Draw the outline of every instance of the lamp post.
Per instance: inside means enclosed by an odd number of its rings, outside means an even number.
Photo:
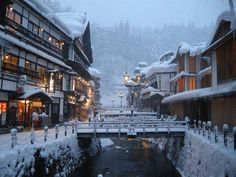
[[[122,100],[124,96],[124,93],[122,92],[120,92],[118,96],[119,96],[121,100],[120,105],[122,110]]]

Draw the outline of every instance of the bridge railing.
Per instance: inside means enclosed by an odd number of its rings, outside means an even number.
[[[156,120],[155,122],[153,121],[131,121],[121,122],[107,121],[101,122],[97,121],[93,122],[79,122],[77,125],[77,130],[79,130],[85,133],[94,133],[95,136],[98,133],[115,133],[126,132],[130,130],[131,129],[135,131],[142,132],[144,133],[149,131],[156,132],[160,131],[161,132],[165,132],[169,133],[172,131],[184,131],[186,130],[188,125],[186,121],[162,121]]]

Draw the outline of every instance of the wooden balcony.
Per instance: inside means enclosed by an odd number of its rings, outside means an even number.
[[[12,74],[15,75],[13,74],[20,75],[26,75],[34,80],[38,80],[40,79],[39,74],[38,72],[32,70],[19,66],[9,63],[5,62],[3,62],[3,64],[2,68],[3,72]]]

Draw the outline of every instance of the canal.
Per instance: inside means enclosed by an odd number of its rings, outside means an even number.
[[[90,159],[79,169],[74,172],[70,177],[96,177],[101,174],[105,177],[182,177],[177,171],[170,161],[166,158],[165,154],[155,147],[155,145],[140,140],[134,139],[130,140],[124,139],[112,139],[115,145],[110,147],[107,147],[94,157]]]

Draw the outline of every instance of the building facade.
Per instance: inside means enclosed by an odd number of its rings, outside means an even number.
[[[235,16],[233,11],[225,11],[218,18],[215,30],[205,50],[202,50],[201,55],[196,56],[197,65],[196,66],[196,73],[194,73],[196,83],[194,84],[196,85],[191,91],[191,87],[184,84],[185,80],[180,82],[181,86],[176,94],[166,98],[162,102],[163,104],[167,104],[172,115],[176,114],[183,119],[186,115],[193,119],[204,121],[212,121],[214,125],[218,125],[221,128],[224,123],[229,124],[230,128],[236,125],[235,112],[236,99],[235,98],[236,89],[235,84],[235,69],[236,65],[235,56],[236,47],[235,42]],[[171,81],[177,82],[181,79],[172,78]]]
[[[85,97],[84,102],[88,97],[86,92],[90,86],[88,82],[92,77],[85,72],[92,61],[90,53],[84,49],[84,44],[78,47],[77,40],[71,34],[70,30],[55,14],[42,3],[38,1],[24,1],[8,0],[0,2],[0,9],[1,13],[0,24],[0,43],[1,59],[0,64],[1,72],[0,83],[1,125],[6,126],[14,126],[18,125],[27,126],[31,126],[31,113],[36,110],[39,112],[45,111],[50,117],[49,122],[51,124],[59,123],[71,118],[72,113],[67,117],[68,110],[67,107],[69,103],[83,105],[76,102],[82,101],[81,96]],[[76,50],[83,50],[85,56],[90,58],[86,64],[85,57],[81,57],[81,64],[85,71],[75,72],[74,63],[70,64],[71,54],[78,55],[82,52]],[[74,51],[70,51],[70,48],[74,48]],[[76,92],[78,87],[82,89]],[[72,90],[73,94],[69,94]],[[51,13],[51,16],[46,15]]]

